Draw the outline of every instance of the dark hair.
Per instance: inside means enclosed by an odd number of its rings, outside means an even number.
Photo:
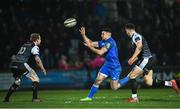
[[[112,33],[110,28],[102,28],[101,32],[102,31],[103,31],[107,32]]]
[[[30,41],[34,41],[33,42],[41,38],[40,35],[41,34],[36,33],[32,33],[30,36]]]
[[[131,29],[135,30],[135,25],[131,23],[127,23],[126,25],[125,23],[125,29]]]

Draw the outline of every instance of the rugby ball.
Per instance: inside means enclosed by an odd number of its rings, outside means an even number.
[[[77,24],[77,20],[74,18],[69,18],[64,21],[64,26],[68,28],[72,28],[73,27]]]

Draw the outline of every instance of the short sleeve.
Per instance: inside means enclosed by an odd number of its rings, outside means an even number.
[[[132,39],[134,43],[136,43],[140,40],[142,40],[142,36],[138,35],[135,35],[135,37],[134,35]]]
[[[105,46],[105,42],[103,41],[98,41],[98,46],[101,48]]]
[[[112,44],[108,42],[107,43],[106,42],[104,47],[108,50],[112,47]]]
[[[31,50],[31,53],[34,55],[39,55],[39,47],[38,46],[34,46]]]

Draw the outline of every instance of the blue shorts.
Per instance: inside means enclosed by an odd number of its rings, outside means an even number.
[[[122,70],[120,66],[119,66],[115,68],[108,67],[107,65],[103,65],[99,71],[99,73],[100,71],[102,75],[106,77],[110,77],[112,81],[113,80],[119,80],[119,76],[120,76]]]

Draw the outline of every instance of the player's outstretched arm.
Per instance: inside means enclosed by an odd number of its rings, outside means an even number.
[[[43,72],[45,76],[47,72],[46,71],[41,60],[39,56],[35,56],[35,60],[39,68],[43,71]]]
[[[90,43],[85,43],[85,47],[86,46],[92,51],[97,54],[101,56],[107,52],[109,48],[105,47],[107,46],[100,48],[102,49],[98,49],[90,45]]]
[[[86,34],[85,27],[81,27],[79,30],[81,35],[83,38],[85,43],[88,43],[86,42],[90,43],[90,45],[94,47],[98,47],[98,42],[97,41],[93,41],[88,38]]]

